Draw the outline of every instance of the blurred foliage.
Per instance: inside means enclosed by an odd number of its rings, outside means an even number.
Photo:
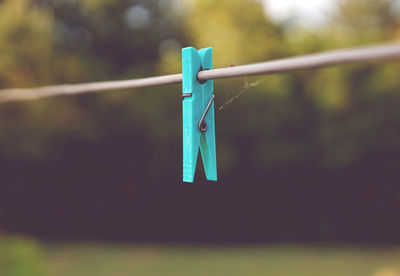
[[[1,3],[0,43],[2,53],[6,53],[0,64],[0,82],[3,87],[28,86],[50,83],[87,81],[91,80],[141,76],[179,71],[180,64],[179,46],[190,44],[199,48],[213,45],[215,66],[219,67],[258,61],[334,48],[397,39],[399,31],[399,17],[394,8],[395,0],[375,1],[339,1],[337,13],[332,16],[331,23],[312,32],[300,29],[293,39],[289,36],[295,31],[270,22],[263,13],[260,2],[241,0],[232,5],[230,1],[184,1],[180,3],[164,1],[88,1],[8,0]],[[390,97],[396,97],[398,64],[378,65],[369,64],[341,67],[279,76],[263,77],[267,80],[253,90],[247,103],[241,98],[240,111],[258,110],[251,119],[252,127],[265,124],[265,117],[274,118],[272,123],[284,128],[285,122],[280,120],[280,112],[294,125],[302,118],[312,125],[313,145],[328,164],[346,165],[372,146],[368,144],[362,145],[352,139],[371,135],[377,126],[388,123],[385,113],[379,120],[375,111],[365,110],[368,114],[363,116],[358,107],[363,101],[376,102],[379,97],[384,101]],[[2,127],[1,144],[10,152],[31,156],[50,155],[52,137],[79,136],[94,139],[109,131],[102,121],[101,109],[116,105],[137,110],[130,117],[142,113],[149,125],[158,123],[152,116],[167,112],[165,104],[166,96],[155,97],[143,104],[136,95],[110,96],[81,96],[74,99],[48,100],[17,105],[4,105],[1,109]],[[285,162],[302,159],[309,155],[306,139],[296,135],[298,147],[291,141],[283,142],[276,130],[272,138],[258,146],[263,148],[275,143],[282,144],[276,148],[278,156],[261,149],[264,161],[272,163],[278,158]],[[216,91],[236,90],[234,86],[241,87],[244,80],[231,80],[218,83]],[[279,106],[280,97],[283,101],[279,110],[267,109],[265,116],[257,112],[265,107],[256,108],[253,104],[265,105],[269,101]],[[258,127],[254,136],[268,136],[270,127],[265,127],[261,135]],[[244,133],[249,127],[246,119],[238,129]],[[225,118],[230,118],[233,112],[225,111]],[[17,121],[22,125],[17,131],[14,127]],[[376,122],[362,127],[364,121]],[[390,111],[380,105],[375,109]],[[301,114],[292,114],[298,107]],[[30,136],[29,142],[24,138],[25,134]],[[153,127],[152,131],[158,132],[159,127]],[[154,91],[165,88],[155,88],[148,91]]]
[[[9,276],[41,276],[46,275],[44,267],[44,255],[42,249],[37,242],[29,238],[18,236],[9,237],[0,235],[0,275]]]
[[[73,275],[78,276],[103,276],[112,274],[116,276],[141,275],[147,276],[164,275],[178,276],[190,274],[194,276],[201,275],[264,275],[267,270],[270,275],[329,276],[345,275],[360,276],[400,276],[400,265],[398,261],[400,254],[399,249],[381,247],[375,248],[340,247],[318,246],[243,246],[196,246],[148,245],[124,246],[109,244],[58,244],[51,247],[46,253],[52,275],[65,276]]]
[[[187,35],[196,48],[200,48],[209,47],[211,41],[214,52],[214,59],[215,67],[225,67],[236,63],[236,65],[266,60],[281,54],[284,49],[282,47],[283,41],[280,28],[265,18],[260,2],[252,1],[238,1],[233,4],[228,0],[217,1],[211,0],[197,1],[192,10],[184,19]]]
[[[53,16],[45,10],[38,8],[32,9],[27,1],[18,1],[2,1],[0,8],[0,51],[4,54],[0,64],[1,78],[2,86],[29,86],[49,82],[52,78],[51,59],[54,54],[54,50],[51,38],[51,32],[53,21]]]
[[[298,27],[285,22],[281,24],[271,22],[264,14],[260,2],[251,0],[230,1],[226,0],[183,1],[163,0],[103,0],[99,1],[31,0],[2,0],[0,4],[0,87],[32,86],[45,84],[131,78],[180,72],[180,48],[191,45],[198,48],[213,46],[215,68],[274,59],[336,48],[392,41],[400,39],[399,0],[338,0],[338,7],[326,24],[311,30]],[[397,61],[342,66],[319,70],[310,70],[286,74],[215,81],[216,108],[237,97],[217,114],[217,147],[220,176],[234,184],[268,182],[275,189],[279,189],[280,172],[293,172],[292,178],[287,181],[292,189],[301,189],[294,168],[300,173],[322,176],[323,182],[328,181],[325,172],[345,169],[348,181],[365,175],[364,171],[394,176],[391,166],[383,165],[382,160],[390,162],[387,152],[400,152],[400,103],[398,74],[400,66]],[[8,186],[0,196],[4,210],[4,222],[11,229],[22,229],[12,218],[27,215],[26,210],[10,208],[19,206],[12,196],[26,189],[49,200],[48,196],[81,196],[71,208],[87,209],[87,217],[99,213],[102,205],[91,201],[102,200],[111,194],[107,187],[113,182],[115,208],[128,209],[145,198],[140,191],[150,197],[154,190],[147,187],[159,183],[180,183],[180,131],[181,114],[179,86],[164,86],[122,92],[116,91],[70,97],[62,97],[29,102],[1,104],[0,109],[0,166],[9,173],[0,176],[0,180]],[[44,223],[50,223],[45,214],[60,222],[55,229],[64,233],[65,220],[74,218],[62,202],[49,201],[54,210],[38,204],[35,210]],[[348,186],[349,203],[361,201],[359,208],[371,206],[370,195],[375,193],[381,182],[377,180],[362,188],[356,184]],[[391,209],[399,208],[398,192],[382,189],[382,197],[376,200],[376,206],[384,206],[388,196],[392,196]],[[321,222],[315,231],[330,237],[336,222]],[[310,194],[308,209],[315,210],[316,199]],[[324,211],[311,211],[318,219],[326,219]],[[28,194],[19,198],[33,201]],[[352,168],[362,166],[356,173]],[[30,224],[31,229],[41,227]],[[321,182],[314,180],[315,187]]]

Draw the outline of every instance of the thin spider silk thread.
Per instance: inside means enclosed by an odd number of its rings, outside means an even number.
[[[262,83],[265,80],[260,80],[253,82],[249,83],[246,77],[245,82],[244,86],[238,90],[240,92],[235,93],[235,95],[227,100],[227,101],[218,108],[218,111],[220,111],[224,109],[225,107],[226,106],[230,104],[236,100],[242,95],[250,89],[250,88],[255,87]]]

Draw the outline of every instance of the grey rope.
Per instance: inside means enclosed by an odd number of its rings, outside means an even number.
[[[400,59],[400,43],[393,43],[384,45],[345,49],[337,50],[284,59],[240,66],[200,71],[197,78],[201,81],[205,81],[211,79],[217,79],[238,77],[243,76],[267,74],[274,74],[299,70],[304,69],[310,69],[363,61],[383,60]],[[182,74],[170,75],[130,80],[98,82],[81,84],[70,84],[49,86],[32,89],[6,89],[0,90],[0,102],[29,100],[58,95],[67,95],[108,90],[135,88],[177,83],[182,82]]]
[[[387,60],[396,58],[400,58],[400,43],[393,43],[395,44],[390,44],[349,49],[344,49],[325,52],[278,60],[233,67],[208,70],[199,72],[198,76],[199,80],[217,79],[254,75],[267,74],[273,74],[305,69],[311,69],[324,67],[341,64],[365,61],[382,60]]]

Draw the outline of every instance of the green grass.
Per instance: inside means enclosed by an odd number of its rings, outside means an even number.
[[[212,246],[208,247],[196,246],[129,246],[84,244],[74,244],[72,245],[54,245],[46,247],[45,252],[46,269],[50,275],[65,276],[89,276],[94,275],[98,276],[109,275],[117,276],[134,275],[146,276],[155,275],[171,275],[175,276],[186,275],[216,275],[220,276],[255,275],[336,276],[356,276],[360,275],[383,276],[400,276],[400,249],[381,248],[321,247],[267,246]]]

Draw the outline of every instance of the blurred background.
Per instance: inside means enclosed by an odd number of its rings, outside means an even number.
[[[182,183],[181,85],[174,85],[0,104],[0,276],[86,275],[353,275],[400,276],[400,100],[399,61],[342,66],[284,74],[215,81],[218,183],[207,182],[199,159],[194,184]],[[322,0],[306,1],[284,0],[234,0],[0,0],[0,88],[29,87],[53,84],[139,78],[181,72],[180,50],[184,47],[213,47],[215,68],[264,61],[333,49],[400,40],[400,0]]]

